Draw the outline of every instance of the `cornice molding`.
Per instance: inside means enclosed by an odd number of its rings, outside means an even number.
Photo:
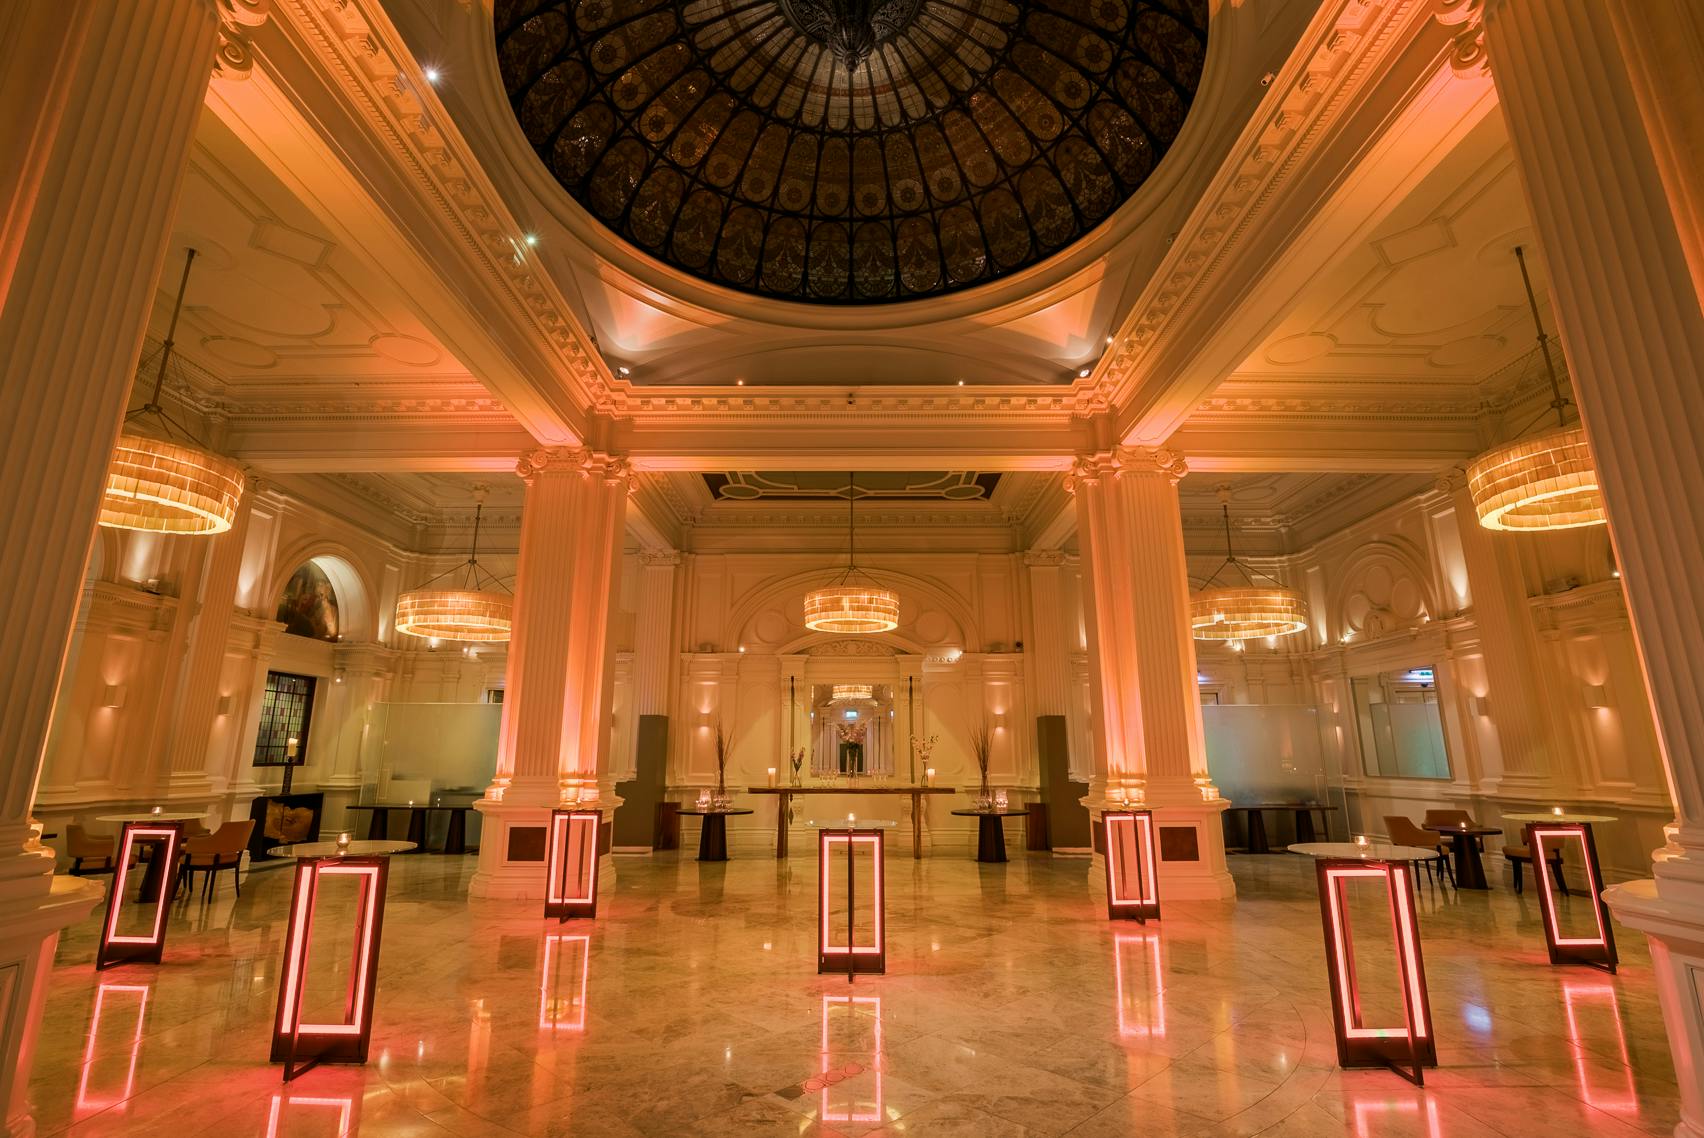
[[[1310,27],[1312,51],[1294,51],[1207,190],[1172,241],[1168,253],[1148,283],[1079,402],[1082,414],[1105,413],[1128,401],[1142,381],[1158,350],[1180,332],[1183,323],[1203,301],[1208,282],[1229,271],[1233,254],[1327,135],[1350,115],[1358,96],[1377,80],[1419,0],[1335,0],[1331,14]]]
[[[583,408],[612,411],[611,375],[558,289],[523,243],[526,228],[512,215],[421,72],[378,0],[277,0],[278,19],[290,24],[349,108],[362,119],[445,222],[517,321],[531,328],[560,366],[558,374]]]

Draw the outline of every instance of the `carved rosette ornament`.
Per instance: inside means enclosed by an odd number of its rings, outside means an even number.
[[[1440,25],[1451,28],[1454,39],[1450,55],[1451,68],[1458,74],[1468,78],[1489,73],[1489,62],[1485,46],[1484,19],[1488,0],[1438,0],[1435,18]]]
[[[214,66],[214,77],[230,80],[247,79],[252,69],[253,59],[250,38],[255,30],[266,22],[270,14],[271,0],[214,0],[219,26]]]
[[[544,473],[577,473],[587,477],[597,477],[607,485],[627,486],[630,482],[632,471],[627,458],[581,448],[563,447],[545,447],[526,453],[517,461],[516,474],[530,484],[537,475]]]

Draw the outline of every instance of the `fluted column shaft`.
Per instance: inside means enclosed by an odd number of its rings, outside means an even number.
[[[1599,476],[1677,815],[1652,880],[1613,886],[1605,895],[1621,922],[1647,933],[1681,1098],[1678,1138],[1704,1138],[1704,1010],[1696,996],[1697,975],[1704,973],[1704,701],[1704,468],[1704,306],[1701,302],[1698,153],[1684,142],[1699,129],[1699,13],[1689,0],[1557,4],[1554,0],[1485,0],[1481,25],[1467,24],[1466,37],[1481,35],[1548,268],[1554,309]]]
[[[673,622],[675,582],[681,558],[676,550],[645,551],[639,555],[641,564],[634,650],[634,693],[635,713],[639,715],[664,715],[668,714],[670,681],[678,669],[678,653],[674,651]]]
[[[549,808],[565,800],[616,807],[608,760],[608,718],[614,677],[608,635],[615,610],[629,471],[625,460],[587,451],[548,448],[523,457],[517,471],[528,483],[516,577],[516,594],[496,776],[479,808],[486,819],[478,870],[470,888],[475,895],[526,898],[543,897],[542,863],[532,856],[530,829],[543,825]],[[520,846],[511,846],[510,831],[525,830]]]
[[[1225,865],[1220,813],[1225,806],[1208,782],[1194,647],[1189,620],[1189,586],[1177,482],[1187,470],[1181,458],[1171,452],[1122,449],[1079,459],[1072,476],[1087,565],[1086,605],[1090,623],[1091,694],[1096,730],[1096,766],[1088,803],[1095,810],[1120,801],[1126,792],[1153,807],[1170,854],[1160,865],[1162,891],[1179,899],[1229,898],[1236,892]]]
[[[0,6],[0,330],[0,499],[5,505],[0,617],[0,971],[10,998],[0,1022],[0,1138],[31,1132],[26,1090],[58,930],[87,914],[101,892],[78,879],[52,877],[54,858],[31,842],[28,821],[71,635],[106,472],[136,367],[195,126],[214,61],[217,20],[210,0],[152,0],[148,3],[97,4],[84,0],[17,0]]]
[[[1062,580],[1065,558],[1059,550],[1032,550],[1024,555],[1028,578],[1031,621],[1026,657],[1030,664],[1027,677],[1033,701],[1033,713],[1037,716],[1065,716],[1069,703],[1069,686],[1067,621]]]

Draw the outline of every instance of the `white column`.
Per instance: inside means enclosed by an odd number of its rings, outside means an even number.
[[[1697,491],[1704,483],[1704,305],[1700,304],[1697,149],[1679,150],[1678,140],[1699,129],[1704,48],[1696,5],[1687,0],[1557,4],[1551,0],[1459,0],[1444,10],[1460,26],[1458,58],[1472,59],[1474,44],[1482,44],[1503,109],[1548,271],[1554,310],[1604,490],[1611,528],[1677,815],[1651,881],[1612,887],[1606,895],[1621,922],[1648,933],[1681,1096],[1680,1136],[1704,1137],[1704,1007],[1696,996],[1704,973],[1704,701],[1704,499]]]
[[[474,896],[542,900],[544,895],[543,838],[551,807],[576,800],[612,811],[617,806],[607,756],[612,673],[609,631],[615,609],[629,470],[625,460],[589,451],[552,447],[523,456],[516,470],[528,485],[517,566],[515,610],[506,671],[506,692],[495,780],[477,806],[484,818],[478,869],[469,888]]]
[[[53,858],[31,841],[28,821],[109,461],[139,354],[190,144],[214,59],[217,20],[208,0],[158,0],[144,4],[98,4],[85,0],[25,0],[0,7],[0,288],[0,419],[7,437],[0,458],[6,556],[0,564],[0,703],[0,978],[0,1125],[0,1136],[31,1132],[25,1093],[57,931],[87,913],[102,891],[81,880],[52,877]]]
[[[1029,684],[1035,716],[1064,716],[1069,704],[1069,671],[1067,657],[1070,631],[1064,599],[1065,554],[1058,550],[1031,550],[1023,556],[1029,571],[1030,635],[1026,643],[1026,659],[1030,661]]]
[[[636,617],[634,655],[635,712],[639,715],[667,715],[669,707],[670,688],[678,667],[679,655],[674,649],[673,626],[675,580],[682,557],[675,550],[647,550],[640,553],[640,578]]]
[[[1171,452],[1125,448],[1080,459],[1072,472],[1087,569],[1085,600],[1089,620],[1096,763],[1086,804],[1095,818],[1127,790],[1154,810],[1162,844],[1161,896],[1180,900],[1233,898],[1236,890],[1226,866],[1220,815],[1226,806],[1208,780],[1196,674],[1196,660],[1188,613],[1189,587],[1177,484],[1187,469],[1181,457]]]

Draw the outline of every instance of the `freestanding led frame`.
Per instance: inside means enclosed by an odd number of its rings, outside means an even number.
[[[389,861],[385,856],[303,856],[297,861],[270,1060],[283,1063],[285,1082],[322,1061],[365,1063],[368,1054],[376,995],[376,982]],[[337,1023],[304,1022],[302,1008],[309,963],[309,952],[320,881],[327,876],[353,876],[361,886],[356,913],[356,926],[343,1019]]]
[[[885,974],[885,832],[880,830],[824,829],[819,832],[819,973],[845,972],[850,980],[859,972]],[[867,846],[874,857],[868,893],[871,911],[868,943],[857,938],[857,876],[855,870],[855,852],[859,845]],[[836,849],[845,849],[847,922],[844,939],[837,937],[830,926],[831,894],[831,860]]]
[[[177,888],[183,827],[181,822],[162,821],[158,822],[129,822],[124,825],[96,958],[97,972],[115,964],[135,962],[160,963],[167,930],[168,910]],[[141,903],[154,906],[148,932],[139,934],[121,934],[116,930],[136,850],[143,843],[153,844],[156,861],[145,874]],[[152,896],[148,896],[150,883],[157,883]]]
[[[1425,981],[1409,863],[1383,860],[1318,859],[1316,868],[1339,1062],[1342,1067],[1386,1067],[1423,1086],[1423,1068],[1438,1064]],[[1396,950],[1397,975],[1404,1009],[1404,1023],[1398,1026],[1377,1026],[1365,1023],[1356,973],[1346,891],[1350,881],[1379,879],[1385,887]]]
[[[573,918],[595,918],[598,887],[598,855],[601,832],[602,812],[596,810],[556,809],[552,811],[548,838],[545,916],[557,918],[561,923]]]
[[[1584,964],[1616,972],[1618,959],[1607,909],[1601,897],[1603,888],[1593,835],[1589,823],[1529,823],[1526,828],[1527,844],[1533,856],[1543,928],[1550,960],[1553,965]],[[1562,933],[1555,892],[1554,867],[1548,859],[1558,856],[1561,847],[1571,842],[1578,842],[1587,879],[1587,892],[1595,922],[1595,932],[1586,936],[1566,936]]]
[[[1148,810],[1122,810],[1102,813],[1107,881],[1109,919],[1133,919],[1145,923],[1147,919],[1159,919],[1160,913],[1157,880],[1157,850],[1152,812]]]

